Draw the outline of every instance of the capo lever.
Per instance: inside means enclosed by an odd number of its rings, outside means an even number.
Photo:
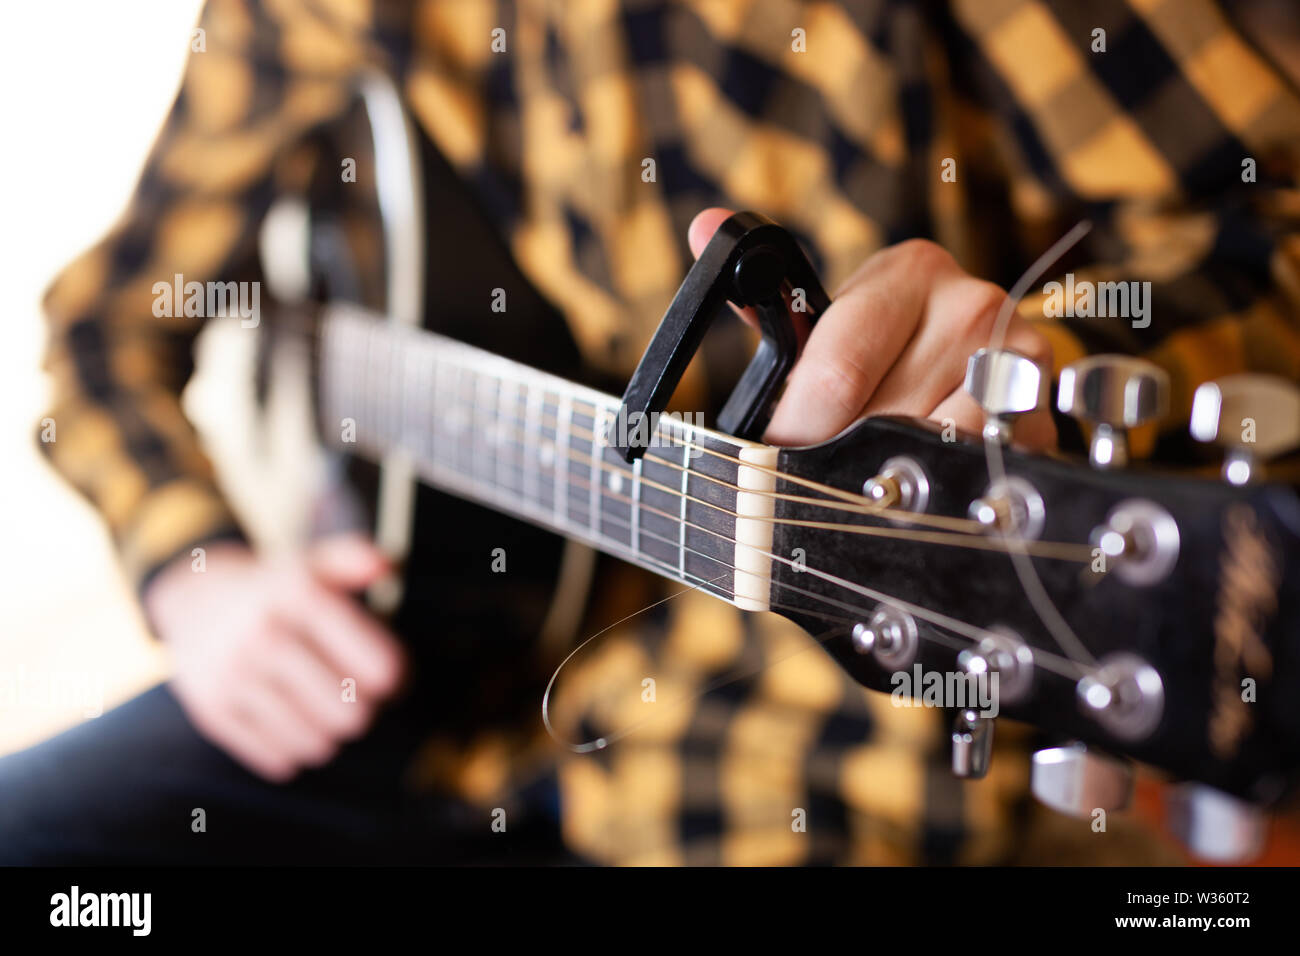
[[[753,212],[738,212],[724,221],[688,272],[627,386],[618,415],[608,431],[607,441],[629,464],[644,454],[652,437],[647,426],[665,407],[707,330],[729,300],[739,306],[753,306],[758,314],[761,338],[758,348],[718,417],[717,428],[742,439],[758,440],[768,424],[779,389],[798,356],[799,344],[792,310],[805,314],[811,327],[831,302],[795,237],[767,217]]]

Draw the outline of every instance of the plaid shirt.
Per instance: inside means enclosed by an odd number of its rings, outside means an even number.
[[[1300,104],[1295,87],[1211,0],[865,0],[861,2],[590,0],[495,3],[488,0],[211,0],[179,94],[121,222],[58,277],[46,297],[58,441],[41,447],[102,512],[136,581],[195,544],[238,529],[179,402],[200,319],[153,317],[153,283],[180,273],[197,280],[255,277],[256,230],[274,194],[301,182],[312,162],[309,133],[345,110],[360,70],[378,67],[394,78],[416,120],[487,210],[526,276],[564,313],[588,362],[613,374],[628,374],[690,262],[684,238],[690,217],[708,204],[761,210],[796,231],[831,289],[877,248],[913,236],[935,238],[972,273],[1007,285],[1049,244],[1085,215],[1095,227],[1066,268],[1080,280],[1150,280],[1152,324],[1143,330],[1113,319],[1044,321],[1042,296],[1030,295],[1021,308],[1051,338],[1058,367],[1094,350],[1139,353],[1167,368],[1174,388],[1166,431],[1182,430],[1197,383],[1245,368],[1300,378]],[[951,778],[936,712],[897,708],[855,686],[826,658],[777,618],[749,617],[694,594],[673,603],[654,640],[642,626],[611,635],[572,682],[589,730],[617,729],[627,709],[607,691],[657,673],[660,698],[692,697],[737,666],[754,676],[707,692],[600,755],[561,760],[565,835],[575,850],[601,860],[627,862],[987,861],[1007,858],[1028,779],[1024,757],[1006,758],[979,784]]]

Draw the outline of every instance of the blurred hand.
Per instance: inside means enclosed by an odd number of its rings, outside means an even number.
[[[363,537],[346,535],[323,540],[292,561],[268,561],[241,544],[214,544],[206,550],[204,571],[196,572],[187,556],[157,574],[145,596],[146,611],[174,657],[173,687],[185,711],[202,734],[250,770],[271,781],[286,781],[301,769],[325,764],[343,743],[367,730],[379,704],[399,687],[404,671],[404,653],[395,638],[348,595],[370,584],[388,571],[383,555]],[[343,680],[355,679],[355,702],[344,701]]]
[[[958,427],[979,433],[983,423],[982,409],[962,389],[968,356],[988,343],[994,322],[1007,294],[996,285],[968,275],[942,247],[926,240],[910,240],[882,250],[867,259],[834,294],[831,307],[820,317],[792,371],[765,436],[774,445],[800,445],[824,442],[864,415],[889,414],[952,420]],[[1013,312],[1002,345],[1021,352],[1051,369],[1051,348],[1045,337]],[[1056,445],[1056,431],[1049,411],[1044,409],[1017,419],[1014,433],[1017,444],[1039,449]],[[701,212],[690,225],[689,242],[697,257],[730,210],[714,208]],[[756,316],[744,309],[741,316],[756,325]]]

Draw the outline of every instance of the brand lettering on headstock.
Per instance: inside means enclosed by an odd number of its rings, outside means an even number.
[[[1225,513],[1223,527],[1225,545],[1221,561],[1217,612],[1214,623],[1214,679],[1212,711],[1209,724],[1209,742],[1212,750],[1220,759],[1234,755],[1254,721],[1242,693],[1242,677],[1269,678],[1273,668],[1272,656],[1261,635],[1269,618],[1276,610],[1279,579],[1279,564],[1275,553],[1259,526],[1253,509],[1241,504],[1230,507]]]

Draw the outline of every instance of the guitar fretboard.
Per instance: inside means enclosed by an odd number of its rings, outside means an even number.
[[[408,458],[420,478],[433,486],[588,543],[601,550],[750,609],[766,608],[770,578],[770,507],[776,449],[731,438],[671,416],[660,418],[646,454],[630,465],[606,444],[605,435],[619,410],[619,399],[426,331],[395,324],[356,308],[331,307],[323,318],[320,359],[322,420],[327,438],[341,449],[375,459],[398,453]]]

